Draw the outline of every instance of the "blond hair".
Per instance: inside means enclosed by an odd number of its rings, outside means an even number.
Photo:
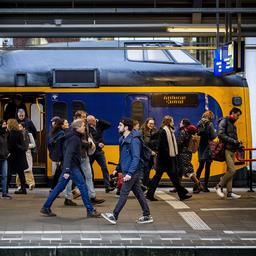
[[[174,127],[174,120],[172,116],[168,115],[164,116],[164,117],[162,121],[161,127],[168,126]]]
[[[209,111],[204,112],[202,116],[202,118],[207,118],[205,119],[213,120],[214,118],[214,113],[213,112],[208,110]]]
[[[19,131],[19,125],[16,119],[8,119],[7,124],[8,130],[11,131],[16,130],[14,131]]]

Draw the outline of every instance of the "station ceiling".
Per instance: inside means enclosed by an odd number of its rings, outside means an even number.
[[[216,35],[216,30],[217,15],[219,15],[220,32],[225,33],[222,31],[232,26],[232,36],[236,37],[241,30],[240,36],[245,37],[249,37],[256,36],[256,0],[219,0],[219,9],[217,4],[218,0],[103,0],[0,0],[0,37],[149,37],[200,36],[211,36]]]

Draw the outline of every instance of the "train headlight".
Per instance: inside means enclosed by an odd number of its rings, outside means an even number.
[[[233,97],[232,100],[232,104],[235,106],[241,106],[242,104],[242,98],[239,96],[235,97]]]

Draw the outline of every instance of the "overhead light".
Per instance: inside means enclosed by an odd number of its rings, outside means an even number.
[[[217,28],[216,26],[202,25],[203,24],[198,25],[194,25],[192,26],[188,24],[189,25],[175,25],[167,28],[167,31],[173,33],[217,33]],[[222,33],[224,33],[225,32],[225,28],[222,26],[219,27],[219,32]]]

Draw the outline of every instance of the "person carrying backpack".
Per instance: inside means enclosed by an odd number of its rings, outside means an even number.
[[[216,192],[219,197],[224,198],[225,194],[224,194],[222,189],[226,186],[227,192],[227,199],[237,199],[241,197],[241,195],[238,195],[232,192],[232,185],[233,177],[236,171],[234,163],[235,161],[235,153],[238,148],[242,146],[242,142],[238,139],[237,130],[235,123],[239,118],[242,112],[239,108],[233,107],[230,111],[229,116],[226,117],[220,120],[219,125],[218,138],[224,143],[225,149],[225,156],[227,168],[227,172],[222,177],[220,181],[215,188]]]
[[[190,178],[194,183],[193,193],[200,193],[200,191],[204,189],[203,188],[200,182],[201,181],[197,179],[192,163],[191,164],[192,158],[192,153],[189,148],[189,144],[191,139],[192,139],[192,136],[196,134],[197,130],[197,128],[193,125],[192,125],[188,119],[182,119],[180,123],[180,126],[179,131],[177,137],[178,151],[179,153],[177,159],[178,157],[178,167],[180,178],[183,176]]]
[[[120,196],[113,212],[102,213],[102,217],[104,218],[112,224],[116,224],[121,211],[125,205],[129,194],[131,190],[139,202],[143,212],[143,214],[137,221],[138,224],[152,223],[153,219],[150,214],[150,211],[145,197],[142,190],[140,183],[140,179],[142,170],[141,163],[141,150],[142,146],[140,138],[140,132],[133,130],[133,123],[132,119],[127,118],[123,118],[119,123],[118,129],[120,134],[122,135],[119,141],[120,147],[120,156],[119,163],[113,173],[114,174],[119,171],[123,171],[123,182],[122,187],[120,192]]]
[[[214,114],[212,111],[207,111],[205,112],[204,112],[201,119],[198,124],[197,129],[198,127],[198,132],[197,134],[201,137],[199,146],[198,150],[198,154],[199,166],[196,173],[197,179],[201,180],[200,179],[201,174],[204,168],[205,168],[204,188],[203,191],[206,192],[210,192],[208,188],[208,183],[210,175],[210,169],[212,161],[210,152],[209,143],[210,141],[214,140],[217,136],[216,131],[213,124]]]

